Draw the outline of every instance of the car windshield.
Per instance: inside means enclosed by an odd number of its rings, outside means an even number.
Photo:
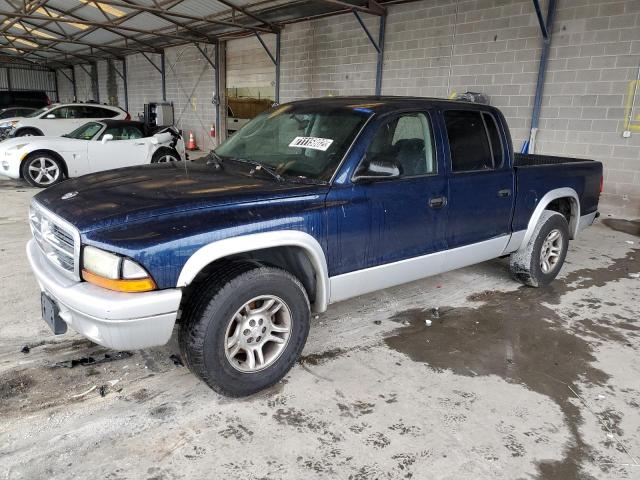
[[[90,122],[83,125],[69,133],[70,134],[62,135],[68,138],[80,139],[85,140],[89,140],[93,139],[96,134],[102,129],[104,125],[100,123],[96,122]]]
[[[285,177],[296,177],[318,181],[329,181],[359,131],[371,114],[371,110],[330,106],[312,107],[305,105],[285,105],[263,113],[252,120],[233,136],[217,148],[214,152],[223,160],[229,158],[259,163]]]
[[[51,109],[51,106],[47,106],[37,110],[25,116],[28,118],[38,117],[40,115]]]

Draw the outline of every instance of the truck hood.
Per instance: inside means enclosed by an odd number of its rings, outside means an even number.
[[[93,174],[65,181],[40,192],[34,198],[41,205],[70,223],[82,232],[111,227],[163,215],[178,214],[196,209],[213,208],[225,205],[269,200],[285,196],[316,195],[325,194],[329,186],[281,182],[262,175],[249,176],[247,166],[241,166],[237,169],[230,165],[218,171],[211,165],[177,162],[130,167]]]

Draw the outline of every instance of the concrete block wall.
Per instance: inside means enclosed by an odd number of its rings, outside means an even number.
[[[161,76],[158,70],[141,54],[125,56],[127,64],[127,80],[129,103],[129,112],[133,120],[137,120],[144,112],[144,104],[151,102],[157,102],[162,100]],[[161,62],[159,54],[146,54],[160,69]]]
[[[229,96],[253,96],[257,98],[267,98],[274,99],[275,91],[275,65],[255,36],[226,41],[226,72],[227,90]],[[274,56],[276,49],[276,36],[272,34],[265,34],[260,36]]]
[[[191,130],[200,150],[209,151],[214,145],[214,139],[209,135],[211,127],[215,122],[215,108],[213,101],[215,87],[214,70],[194,45],[185,45],[165,49],[166,64],[167,100],[174,102],[175,125],[184,131],[185,143]],[[213,46],[204,47],[209,58],[213,60],[214,56]]]
[[[106,60],[97,62],[98,70],[98,76],[100,103],[105,103],[114,106],[118,106],[125,109],[124,83],[118,72],[123,73],[123,66],[121,60]]]
[[[60,70],[57,71],[58,93],[59,101],[63,103],[68,103],[74,101],[73,87],[72,83],[67,78]],[[68,68],[64,70],[67,75],[71,76],[71,72]]]
[[[635,80],[640,59],[640,3],[636,0],[574,0],[561,3],[556,18],[536,152],[598,159],[605,165],[605,193],[601,201],[605,210],[629,216],[640,215],[640,131],[628,139],[622,138],[624,106],[629,82]],[[478,91],[488,94],[492,104],[502,109],[510,125],[516,150],[528,138],[541,46],[541,35],[531,0],[459,0],[456,22],[456,2],[424,0],[388,7],[382,94],[446,97],[453,92]],[[282,100],[332,95],[370,94],[374,92],[376,54],[352,14],[289,25],[283,33],[282,56]],[[377,21],[369,16],[367,21],[376,37]]]
[[[325,18],[314,21],[287,25],[282,34],[281,61],[281,102],[304,98],[334,95],[350,95],[371,94],[374,88],[377,54],[354,16],[351,14]],[[374,38],[378,37],[378,17],[361,15]]]

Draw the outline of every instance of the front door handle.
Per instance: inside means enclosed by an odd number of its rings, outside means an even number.
[[[498,191],[498,196],[501,197],[507,197],[511,196],[512,191],[510,190],[512,189],[502,189]]]
[[[447,198],[444,196],[440,196],[436,197],[430,198],[428,203],[430,208],[437,209],[443,208],[447,203]]]

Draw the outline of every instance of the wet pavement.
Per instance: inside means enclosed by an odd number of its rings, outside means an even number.
[[[544,289],[523,288],[509,278],[505,258],[343,302],[315,319],[302,360],[280,384],[251,398],[236,400],[220,397],[195,379],[181,363],[175,337],[166,347],[123,353],[96,346],[74,334],[52,337],[39,317],[38,291],[24,258],[24,243],[30,234],[24,217],[32,189],[0,182],[0,191],[6,203],[0,222],[3,240],[0,327],[0,479],[69,478],[150,479],[214,478],[475,479],[640,479],[640,334],[640,221],[606,218],[572,243],[560,278]]]

